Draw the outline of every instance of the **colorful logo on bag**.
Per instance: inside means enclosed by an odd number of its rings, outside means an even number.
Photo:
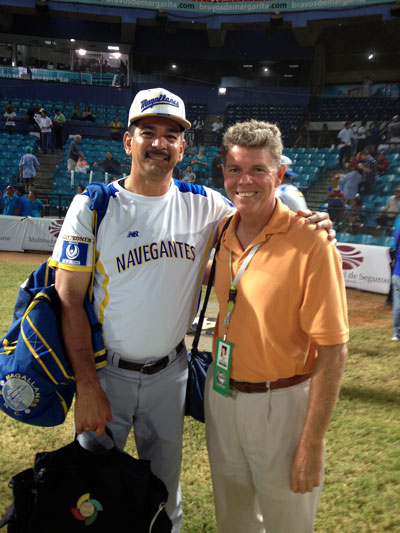
[[[28,377],[19,373],[11,373],[4,377],[6,378],[0,381],[0,394],[3,398],[6,407],[12,410],[17,414],[24,412],[25,414],[29,414],[32,408],[37,406],[40,399],[40,395],[38,387],[36,387],[35,382]]]
[[[79,520],[85,521],[85,526],[88,526],[94,523],[97,518],[98,511],[104,511],[101,503],[94,499],[90,499],[90,494],[88,493],[81,496],[78,501],[76,508],[71,508],[71,511],[74,517]]]
[[[342,266],[343,270],[352,270],[358,267],[363,263],[364,259],[363,255],[359,249],[351,245],[339,244],[337,248],[341,255],[342,259]]]

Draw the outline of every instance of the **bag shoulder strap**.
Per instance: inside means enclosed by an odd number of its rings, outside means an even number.
[[[197,325],[195,334],[192,345],[192,353],[197,351],[197,349],[202,329],[203,322],[205,317],[206,310],[209,298],[213,284],[215,275],[216,263],[216,257],[220,247],[222,237],[229,225],[234,215],[231,215],[228,219],[224,225],[216,243],[215,252],[210,272],[206,291],[203,304]]]
[[[111,196],[115,197],[116,191],[115,186],[106,186],[101,183],[94,182],[94,183],[88,185],[83,194],[87,194],[90,199],[90,208],[92,211],[92,228],[94,236],[93,250],[92,267],[91,279],[88,291],[90,301],[93,301],[93,291],[94,277],[96,258],[96,247],[97,235],[100,224],[106,214],[109,201]]]

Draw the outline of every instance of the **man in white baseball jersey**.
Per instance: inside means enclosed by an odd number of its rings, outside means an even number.
[[[140,459],[150,460],[153,472],[166,484],[169,494],[166,508],[173,524],[173,533],[180,530],[182,511],[179,481],[187,372],[187,358],[183,339],[194,315],[206,263],[215,238],[219,221],[233,210],[232,204],[218,192],[205,187],[185,183],[172,179],[173,167],[182,160],[185,146],[182,132],[190,127],[182,99],[164,89],[159,88],[141,91],[137,94],[130,109],[128,130],[124,135],[125,151],[132,159],[131,173],[127,178],[109,185],[112,193],[105,216],[98,230],[95,255],[94,306],[103,329],[108,356],[108,366],[96,375],[88,322],[82,304],[89,284],[93,253],[92,213],[89,207],[89,197],[84,193],[75,197],[68,212],[53,253],[52,264],[57,267],[56,288],[61,300],[64,338],[76,379],[75,427],[81,443],[88,448],[111,445],[104,432],[106,423],[111,428],[117,445],[123,448],[132,426]]]
[[[307,205],[304,196],[300,190],[290,182],[290,178],[298,177],[297,173],[293,172],[292,167],[292,160],[288,157],[282,154],[281,159],[281,163],[285,165],[286,167],[285,173],[280,185],[276,188],[275,196],[277,197],[294,212],[307,210]]]

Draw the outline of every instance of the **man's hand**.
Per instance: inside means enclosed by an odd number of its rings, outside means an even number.
[[[293,461],[290,474],[290,485],[293,492],[303,494],[307,492],[311,492],[314,488],[319,486],[322,478],[323,462],[324,449],[323,442],[313,445],[300,443],[296,451]]]
[[[99,437],[105,432],[106,421],[113,422],[110,405],[107,397],[96,378],[93,383],[77,383],[77,390],[74,417],[75,415],[75,430],[78,435],[85,431],[95,431]]]
[[[335,245],[336,241],[336,231],[332,228],[333,224],[327,212],[323,212],[306,210],[298,210],[297,215],[301,216],[306,218],[305,222],[308,224],[316,224],[316,229],[325,229],[328,234],[328,240],[333,242]]]

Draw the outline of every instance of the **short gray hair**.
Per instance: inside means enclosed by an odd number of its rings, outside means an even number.
[[[222,147],[223,156],[225,161],[228,152],[233,146],[237,146],[267,148],[272,158],[277,169],[280,167],[282,151],[283,147],[281,137],[281,133],[279,129],[276,125],[265,122],[259,121],[253,119],[247,122],[237,123],[229,128],[223,136]]]
[[[82,136],[78,134],[76,135],[75,136],[75,140],[80,139],[82,139]]]

